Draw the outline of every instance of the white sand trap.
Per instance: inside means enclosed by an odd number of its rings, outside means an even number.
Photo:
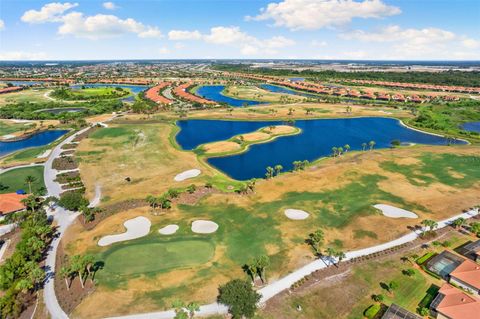
[[[192,169],[183,172],[175,176],[174,179],[176,181],[183,181],[187,179],[193,178],[201,174],[201,171],[198,169]]]
[[[114,243],[124,241],[131,240],[146,236],[150,232],[151,223],[149,219],[142,216],[141,216],[128,220],[124,224],[127,231],[121,234],[112,235],[108,235],[101,238],[98,243],[99,246],[107,246]]]
[[[2,138],[6,140],[11,139],[16,137],[17,136],[10,134],[6,134],[8,135],[3,135]]]
[[[413,218],[411,219],[418,218],[418,217],[415,213],[399,208],[393,206],[382,204],[377,204],[373,206],[382,211],[383,215],[390,218]]]
[[[47,149],[46,151],[38,155],[37,158],[43,158],[48,157],[51,152],[51,149]]]
[[[309,217],[310,214],[302,210],[294,209],[287,209],[283,212],[286,216],[286,217],[292,220],[303,220]]]
[[[170,224],[172,225],[168,225],[158,230],[159,233],[163,235],[170,235],[175,233],[179,228],[179,226],[174,224]]]
[[[192,223],[191,230],[196,233],[205,234],[213,233],[216,232],[219,226],[215,222],[204,220],[197,220]]]

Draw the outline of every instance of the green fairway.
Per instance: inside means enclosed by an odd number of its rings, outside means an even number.
[[[0,189],[0,193],[10,193],[22,189],[28,192],[29,188],[27,183],[24,182],[27,176],[32,176],[36,179],[32,184],[32,191],[35,193],[43,194],[45,190],[43,175],[43,166],[36,166],[32,167],[28,167],[15,169],[4,173],[0,175],[0,183],[8,188],[4,189]]]
[[[111,87],[99,87],[97,88],[69,89],[60,88],[51,93],[51,97],[63,100],[82,100],[105,99],[113,99],[123,97],[132,93],[129,89],[124,89],[119,87],[115,88]]]
[[[131,245],[112,247],[103,254],[104,257],[105,267],[101,274],[102,277],[113,275],[129,275],[144,274],[166,270],[174,268],[185,267],[203,264],[209,261],[214,256],[214,244],[207,240],[196,239],[165,242],[148,242]]]
[[[31,127],[31,124],[29,124],[25,125],[25,123],[17,124],[13,123],[9,123],[1,121],[0,122],[0,136],[1,136],[13,133],[27,129]]]

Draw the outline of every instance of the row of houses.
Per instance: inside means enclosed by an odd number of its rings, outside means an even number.
[[[291,88],[295,90],[305,91],[319,94],[363,99],[402,102],[406,102],[421,103],[430,101],[434,99],[441,99],[447,101],[455,101],[460,99],[458,97],[449,95],[435,95],[431,94],[425,95],[420,95],[416,94],[406,95],[399,93],[388,93],[379,91],[369,90],[360,91],[356,89],[344,87],[328,86],[311,82],[286,80],[274,77],[240,73],[227,73],[224,75],[234,78],[242,77],[261,81]]]
[[[208,100],[192,94],[188,92],[188,88],[195,84],[193,82],[189,82],[187,83],[181,84],[173,88],[172,92],[179,98],[193,103],[208,104],[216,104],[214,101]]]
[[[9,81],[24,81],[29,82],[27,81],[38,82],[48,82],[65,83],[72,84],[76,82],[72,79],[60,78],[16,78],[9,77],[5,78],[0,78],[0,81],[8,82]]]
[[[480,94],[480,88],[478,87],[451,86],[442,85],[420,84],[413,83],[391,82],[385,81],[363,80],[348,80],[348,82],[353,83],[359,84],[374,85],[397,88],[417,89],[450,92],[462,93],[473,94]]]
[[[8,87],[0,89],[0,94],[11,93],[11,92],[15,92],[23,90],[23,87],[19,86],[11,86],[13,87]]]
[[[167,98],[163,95],[162,94],[162,90],[169,86],[172,83],[166,82],[162,82],[146,91],[144,97],[158,104],[169,105],[173,103],[173,101],[172,100]]]

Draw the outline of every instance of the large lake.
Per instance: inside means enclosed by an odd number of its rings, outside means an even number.
[[[264,177],[267,166],[283,165],[284,171],[291,170],[293,161],[302,160],[312,161],[324,156],[331,156],[332,148],[349,144],[352,150],[362,150],[362,143],[367,143],[372,140],[376,142],[375,148],[385,148],[390,147],[392,141],[397,139],[404,143],[412,143],[438,145],[446,144],[446,140],[442,137],[413,130],[401,125],[399,120],[388,118],[353,118],[349,119],[296,120],[295,126],[302,129],[302,134],[281,137],[269,143],[251,145],[249,150],[244,153],[225,157],[209,158],[208,162],[236,180],[244,180]],[[256,122],[240,121],[205,120],[184,120],[176,122],[181,129],[175,138],[182,149],[191,150],[204,143],[228,139],[232,136],[254,131],[265,126],[283,124],[278,121],[260,121]],[[466,142],[460,141],[456,143],[464,144]]]
[[[320,96],[319,95],[311,94],[293,90],[282,86],[273,85],[269,84],[261,84],[260,86],[261,88],[271,92],[278,93],[294,95],[297,95],[312,98],[320,98]]]
[[[68,132],[68,130],[50,130],[48,131],[44,131],[33,135],[29,138],[17,141],[9,142],[0,142],[0,156],[6,155],[10,153],[32,147],[37,147],[46,145],[54,141]]]
[[[239,99],[233,98],[222,94],[223,89],[224,91],[225,86],[221,85],[205,85],[197,88],[196,94],[207,99],[220,103],[226,103],[234,107],[240,107],[244,105],[251,105],[266,104],[263,102],[255,101],[251,100]]]

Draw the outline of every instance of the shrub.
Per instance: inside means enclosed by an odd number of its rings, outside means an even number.
[[[381,309],[381,305],[379,304],[375,304],[370,306],[365,310],[364,315],[364,316],[370,319],[376,318],[375,317],[380,310]]]
[[[79,208],[83,206],[87,206],[89,204],[88,200],[85,199],[81,193],[72,192],[68,192],[61,196],[60,201],[59,199],[58,204],[68,210],[74,211],[79,209]]]
[[[424,263],[436,254],[435,252],[428,252],[421,257],[416,260],[416,262],[419,266],[420,265]]]

